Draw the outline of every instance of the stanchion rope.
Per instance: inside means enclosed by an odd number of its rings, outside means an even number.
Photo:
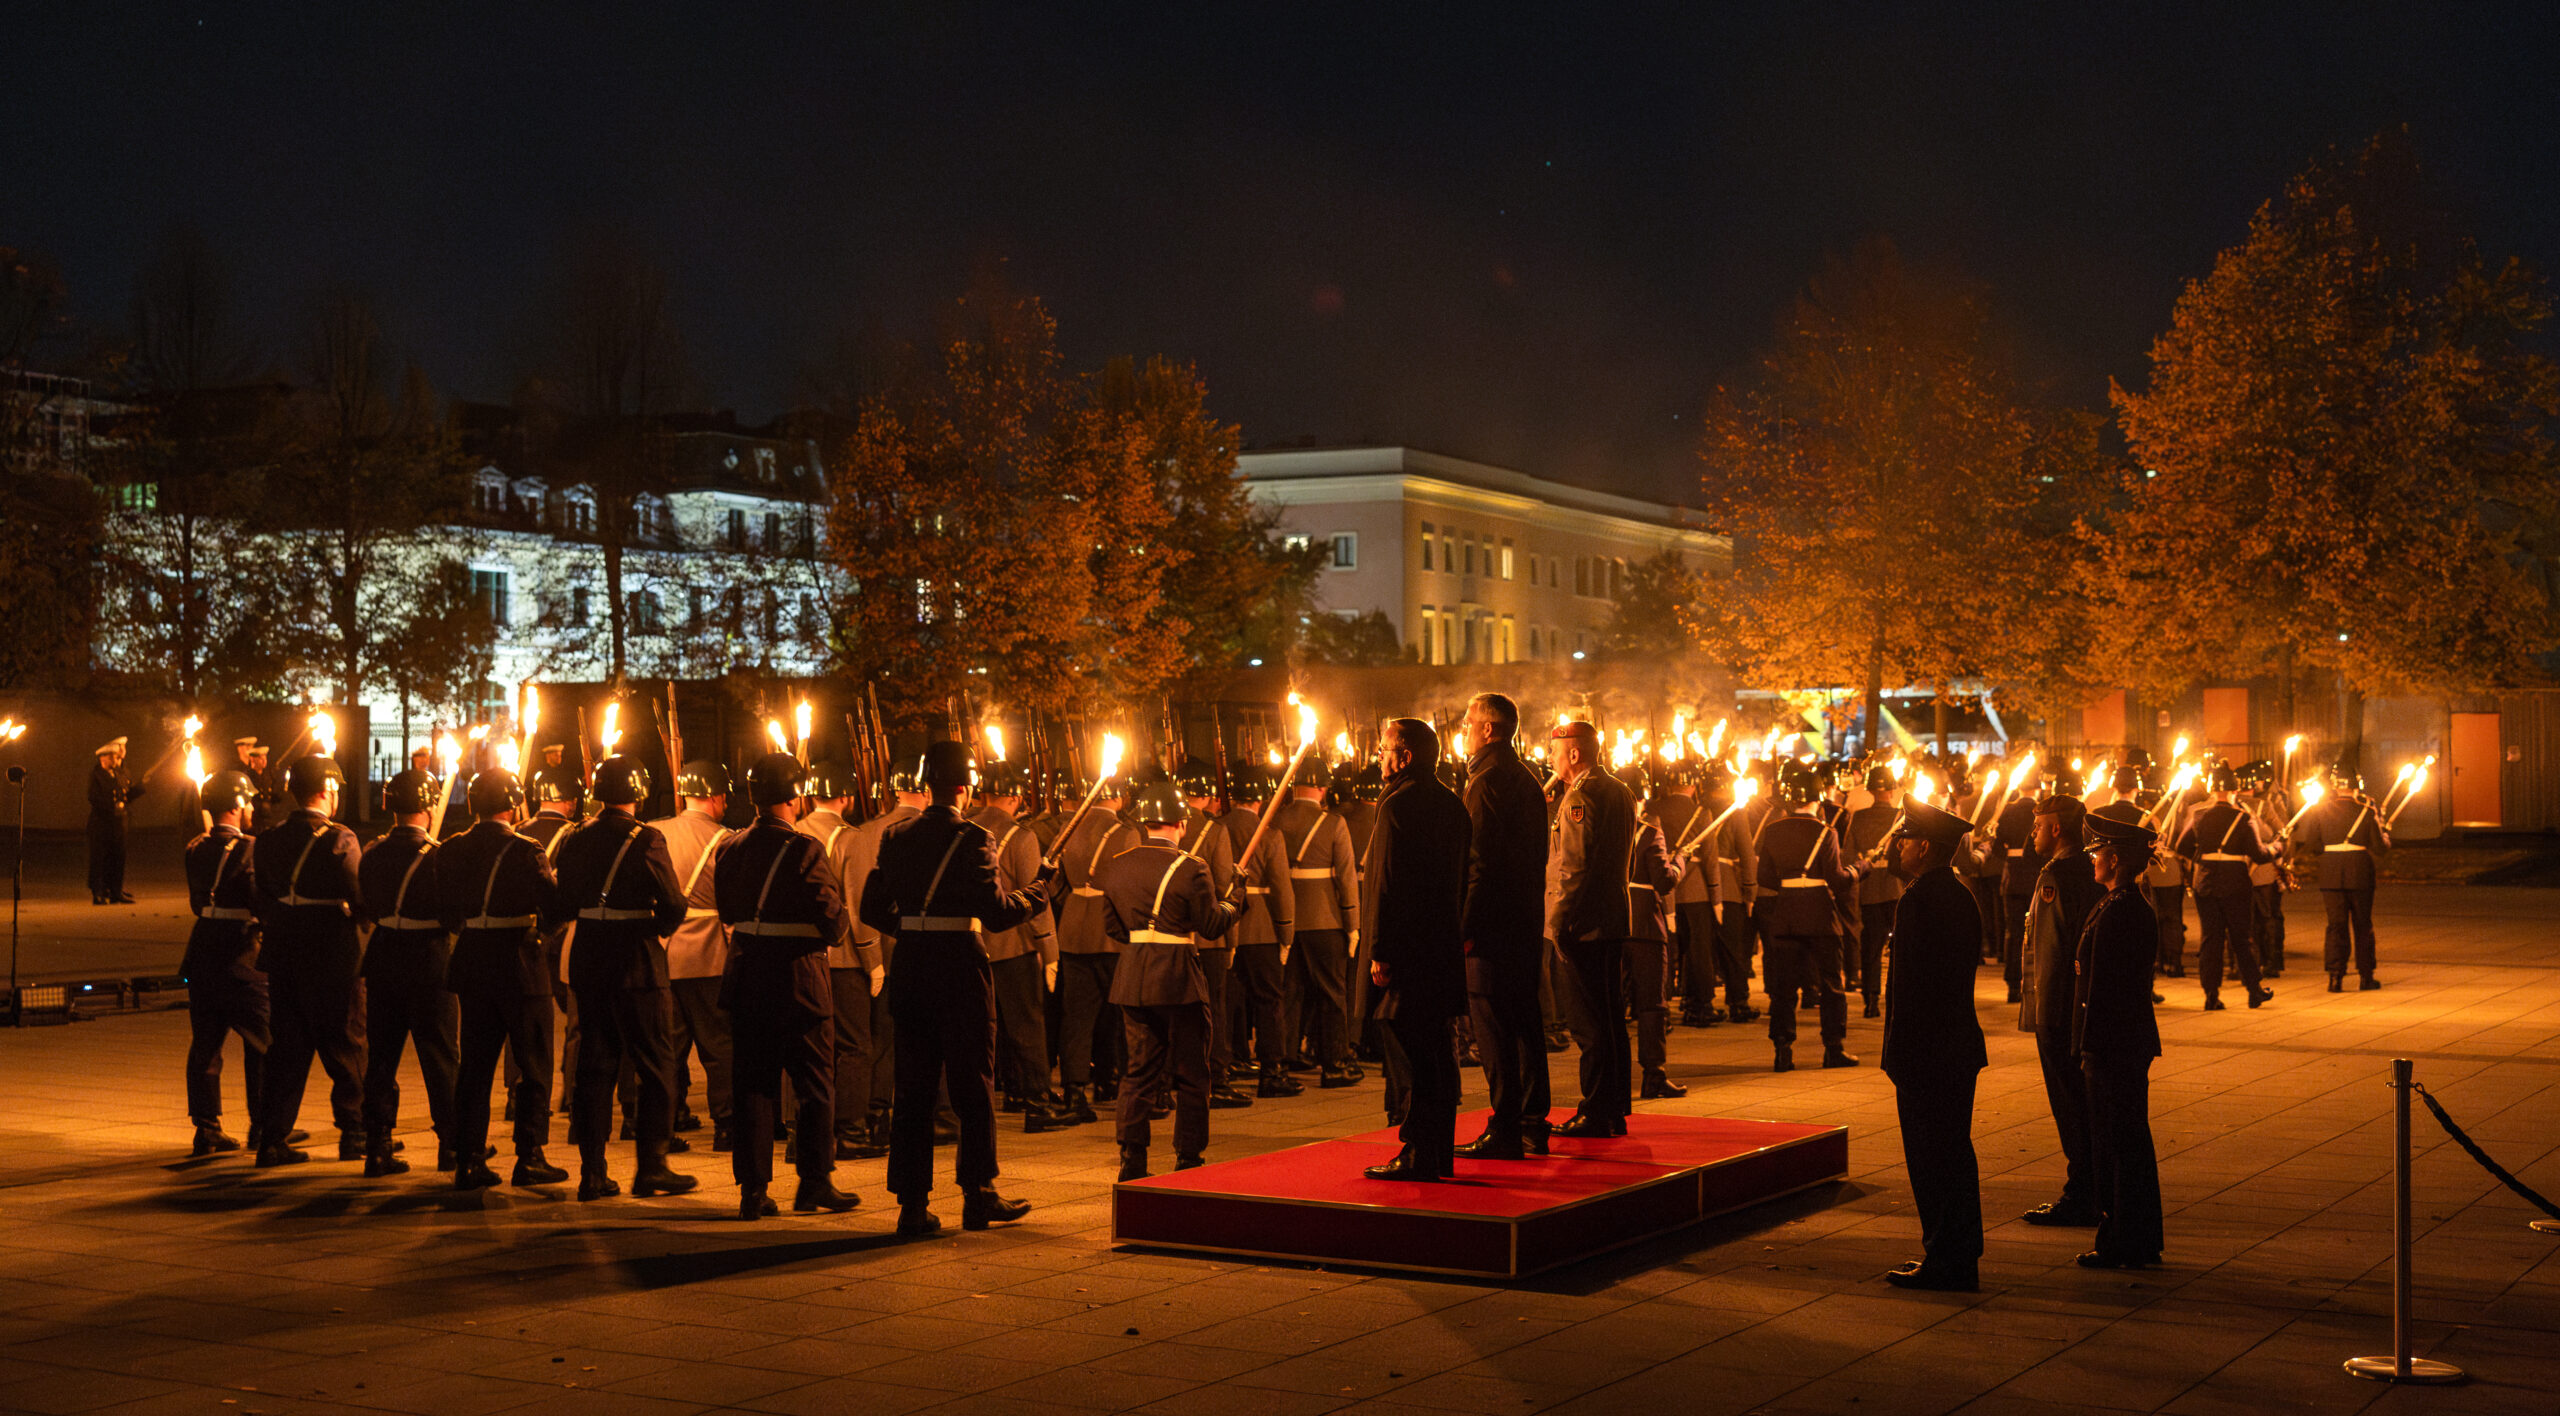
[[[2424,1102],[2446,1133],[2482,1167],[2509,1189],[2553,1218],[2560,1219],[2560,1208],[2517,1178],[2493,1159],[2457,1125],[2444,1108],[2423,1084],[2412,1081],[2409,1086]]]

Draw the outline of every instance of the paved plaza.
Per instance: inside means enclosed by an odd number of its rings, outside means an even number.
[[[1977,991],[1992,1053],[1976,1125],[1990,1228],[1979,1295],[1903,1295],[1876,1276],[1919,1252],[1888,1082],[1874,1068],[1878,1024],[1853,1019],[1850,1045],[1870,1066],[1772,1075],[1758,1026],[1674,1031],[1672,1069],[1691,1095],[1643,1109],[1845,1124],[1852,1131],[1850,1180],[1515,1286],[1116,1251],[1107,1240],[1113,1156],[1103,1127],[1003,1138],[1005,1190],[1037,1206],[1022,1225],[928,1242],[896,1241],[878,1161],[839,1170],[866,1204],[849,1216],[737,1223],[725,1156],[677,1156],[706,1185],[692,1197],[579,1205],[566,1190],[454,1194],[429,1172],[367,1183],[350,1162],[256,1172],[242,1156],[189,1161],[179,1076],[185,1019],[164,1011],[0,1036],[0,1409],[43,1412],[786,1413],[1221,1413],[1754,1412],[1900,1413],[2560,1411],[2560,1240],[2527,1229],[2534,1214],[2417,1115],[2418,1349],[2473,1373],[2460,1388],[2390,1390],[2342,1374],[2340,1359],[2390,1348],[2391,1058],[2402,1055],[2484,1147],[2546,1193],[2560,1193],[2560,894],[2524,889],[2395,886],[2381,899],[2384,991],[2326,995],[2316,970],[2317,902],[2294,897],[2294,964],[2268,1009],[2201,1013],[2194,981],[2167,981],[2153,1097],[2168,1212],[2167,1265],[2153,1272],[2087,1272],[2071,1264],[2087,1232],[2029,1228],[2013,1216],[2057,1192],[2061,1165],[2031,1050],[1990,971]],[[1216,1114],[1212,1160],[1378,1126],[1380,1086],[1379,1082]],[[409,1155],[432,1157],[432,1137],[411,1129]],[[326,1126],[319,1083],[303,1124]],[[242,1128],[235,1053],[229,1120]]]

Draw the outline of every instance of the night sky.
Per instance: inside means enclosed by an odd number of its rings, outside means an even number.
[[[0,240],[53,253],[89,326],[120,326],[133,273],[172,220],[194,221],[226,256],[274,354],[298,302],[333,281],[370,289],[398,340],[451,393],[502,399],[537,355],[544,295],[573,241],[614,232],[671,269],[702,402],[761,418],[796,401],[833,338],[868,325],[910,334],[986,260],[1053,304],[1073,359],[1156,352],[1195,361],[1250,443],[1391,439],[1636,493],[1678,495],[1692,480],[1692,427],[1707,390],[1741,366],[1822,254],[1875,232],[1985,283],[2054,396],[2096,405],[2110,376],[2136,381],[2176,292],[2314,152],[2404,121],[2488,249],[2560,270],[2554,7],[2315,6],[2255,19],[2228,7],[1450,6],[1157,6],[634,6],[489,8],[457,4],[61,5],[14,10],[0,57]]]

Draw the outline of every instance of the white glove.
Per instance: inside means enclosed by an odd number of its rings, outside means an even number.
[[[1056,990],[1059,968],[1058,963],[1051,961],[1044,965],[1045,986],[1052,992]]]
[[[1348,933],[1348,946],[1347,957],[1356,958],[1361,938],[1360,931],[1351,929]]]
[[[1283,945],[1281,950],[1280,961],[1283,968],[1287,966],[1293,945]]]
[[[867,970],[870,994],[875,998],[881,995],[885,985],[886,973],[886,966],[874,966]]]

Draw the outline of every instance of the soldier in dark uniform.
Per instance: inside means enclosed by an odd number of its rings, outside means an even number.
[[[1552,824],[1546,876],[1546,930],[1562,961],[1555,977],[1559,1000],[1580,1053],[1580,1102],[1573,1117],[1556,1128],[1557,1135],[1602,1137],[1625,1134],[1632,1095],[1632,1060],[1626,1029],[1627,867],[1635,847],[1636,815],[1632,794],[1603,768],[1598,730],[1586,721],[1561,724],[1553,733],[1561,795]]]
[[[721,848],[711,869],[717,908],[731,935],[732,951],[721,997],[734,1037],[732,1168],[741,1190],[740,1217],[752,1221],[778,1212],[768,1194],[783,1080],[787,1075],[797,1107],[793,1130],[809,1142],[793,1148],[798,1178],[794,1211],[847,1211],[859,1200],[833,1186],[833,1084],[834,998],[826,953],[848,939],[850,920],[822,846],[792,826],[804,774],[798,759],[777,751],[760,758],[748,774],[750,800],[758,812],[755,822]]]
[[[561,897],[575,915],[566,963],[582,1029],[570,1126],[581,1155],[580,1200],[601,1199],[620,1192],[609,1172],[606,1151],[617,1081],[626,1063],[636,1075],[638,1169],[631,1192],[638,1197],[689,1192],[698,1182],[667,1167],[674,1116],[673,1015],[664,940],[686,917],[686,899],[661,832],[636,820],[635,809],[650,793],[649,773],[635,757],[614,756],[598,766],[593,790],[602,810],[590,823],[571,831],[553,852]]]
[[[88,875],[94,905],[133,903],[135,899],[124,890],[129,802],[147,789],[131,780],[123,769],[128,738],[119,736],[99,746],[88,784]]]
[[[1826,1067],[1855,1067],[1857,1059],[1845,1051],[1846,1011],[1840,964],[1844,929],[1853,943],[1859,926],[1855,879],[1841,859],[1837,835],[1815,815],[1820,805],[1820,779],[1802,764],[1786,763],[1778,769],[1775,798],[1782,815],[1771,815],[1759,831],[1755,923],[1762,939],[1769,996],[1768,1023],[1774,1053],[1773,1070],[1791,1071],[1800,1000],[1809,998],[1817,1005]]]
[[[189,842],[183,858],[194,919],[180,968],[187,981],[191,1038],[185,1068],[189,1113],[196,1126],[192,1154],[198,1157],[240,1149],[240,1142],[222,1131],[221,1071],[224,1040],[234,1032],[242,1039],[244,1094],[252,1148],[262,1144],[265,1060],[271,1037],[268,982],[258,968],[253,849],[242,829],[255,807],[257,789],[248,776],[229,770],[210,777],[198,795],[212,822],[211,830]]]
[[[1053,917],[1043,908],[1009,930],[981,929],[981,945],[989,957],[991,986],[997,1010],[999,1047],[998,1081],[1005,1111],[1022,1113],[1025,1133],[1038,1133],[1079,1124],[1063,1112],[1051,1087],[1046,1007],[1056,967],[1057,947]],[[1028,776],[1018,764],[998,762],[984,766],[969,820],[991,835],[1000,890],[1008,893],[1028,885],[1039,874],[1041,850],[1036,833],[1019,815]]]
[[[1382,992],[1379,1014],[1388,1031],[1390,1065],[1411,1077],[1397,1157],[1364,1173],[1379,1180],[1445,1180],[1454,1176],[1454,1128],[1460,1088],[1450,1024],[1467,1009],[1465,914],[1473,829],[1466,805],[1433,775],[1439,753],[1436,733],[1427,723],[1409,718],[1390,721],[1382,734],[1380,767],[1386,787],[1377,811],[1364,878],[1364,935],[1372,944],[1371,982]]]
[[[923,813],[886,833],[861,902],[861,915],[873,928],[899,937],[886,992],[896,1018],[897,1082],[888,1183],[902,1204],[898,1233],[916,1237],[940,1232],[940,1222],[928,1209],[932,1178],[932,1138],[936,1093],[946,1090],[961,1127],[954,1176],[963,1194],[962,1227],[975,1230],[1021,1218],[1030,1206],[999,1195],[992,1092],[996,1038],[990,967],[976,931],[1010,929],[1044,907],[1057,871],[1049,866],[1023,891],[1001,890],[991,837],[963,818],[973,770],[965,743],[939,742],[929,745],[918,774],[932,796]]]
[[[400,1106],[398,1075],[402,1057],[414,1039],[432,1125],[439,1140],[437,1168],[450,1172],[460,1161],[453,1142],[453,1109],[458,1060],[458,1007],[445,982],[452,944],[440,914],[439,849],[426,832],[438,801],[434,778],[414,769],[396,774],[385,786],[385,804],[394,826],[365,849],[357,875],[365,898],[379,913],[364,956],[367,1053],[363,1104],[367,1176],[398,1175],[410,1167],[393,1153]]]
[[[499,1182],[488,1165],[491,1088],[502,1051],[513,1059],[512,1107],[516,1161],[510,1180],[518,1186],[556,1185],[568,1176],[546,1160],[555,1031],[555,971],[542,937],[567,917],[551,862],[540,846],[511,826],[522,800],[515,774],[496,768],[471,777],[466,805],[476,824],[438,846],[439,916],[455,938],[447,969],[447,987],[458,997],[459,1049],[451,1145],[458,1153],[456,1189],[483,1189]]]
[[[273,1039],[267,1061],[260,1166],[296,1163],[309,1157],[281,1140],[294,1126],[315,1055],[332,1081],[331,1111],[341,1133],[339,1159],[352,1160],[364,1156],[360,1107],[364,1068],[359,924],[368,917],[358,880],[360,853],[353,831],[332,821],[343,777],[335,760],[314,754],[297,760],[288,771],[287,789],[301,809],[259,838],[254,849],[262,936],[260,963],[269,979]]]
[[[1735,810],[1737,792],[1742,789],[1733,774],[1718,764],[1702,768],[1703,810],[1711,821],[1724,818],[1690,846],[1694,870],[1712,870],[1712,929],[1716,954],[1715,974],[1724,988],[1724,1018],[1731,1023],[1755,1021],[1761,1013],[1748,1005],[1757,940],[1751,917],[1758,879],[1757,827],[1766,803],[1754,795]]]
[[[874,1005],[887,974],[879,941],[856,926],[828,953],[829,974],[834,1000],[835,1143],[837,1160],[874,1159],[886,1156],[885,1135],[875,1136],[869,1113],[875,1042],[871,1032]],[[837,877],[840,896],[850,902],[857,896],[853,872],[869,870],[863,843],[874,839],[848,818],[856,791],[852,773],[840,763],[822,760],[810,766],[806,810],[796,828],[818,841]]]
[[[2100,1217],[2093,1249],[2077,1258],[2084,1268],[2138,1268],[2157,1264],[2164,1246],[2161,1196],[2154,1144],[2148,1120],[2148,1070],[2160,1050],[2150,982],[2157,942],[2157,923],[2138,886],[2158,838],[2143,824],[2100,813],[2087,817],[2095,878],[2108,892],[2093,911],[2077,945],[2074,1044],[2080,1056],[2091,1114],[2093,1195]]]
[[[2202,938],[2199,963],[2206,1010],[2223,1010],[2219,994],[2227,958],[2235,963],[2251,1008],[2260,1007],[2273,993],[2262,986],[2256,945],[2252,867],[2274,860],[2273,844],[2261,838],[2255,818],[2235,801],[2238,777],[2228,765],[2217,763],[2208,770],[2209,801],[2175,838],[2174,851],[2190,864]]]
[[[1694,841],[1689,849],[1701,858],[1689,862],[1668,904],[1672,923],[1672,953],[1681,1001],[1680,1023],[1687,1027],[1708,1027],[1723,1021],[1716,1003],[1716,980],[1714,892],[1716,877],[1711,841],[1703,851]],[[1646,817],[1658,824],[1664,840],[1675,848],[1705,821],[1697,789],[1707,763],[1700,759],[1686,758],[1678,761],[1656,761],[1651,768],[1655,791],[1646,806]]]
[[[1998,864],[1999,908],[1997,926],[2009,1003],[2020,1001],[2025,920],[2043,862],[2033,847],[2033,824],[2037,798],[2037,788],[2021,782],[2001,809],[1992,830],[1992,856]]]
[[[1983,1245],[1978,1163],[1971,1137],[1976,1082],[1988,1059],[1972,999],[1983,925],[1971,893],[1950,868],[1959,844],[1970,831],[1970,821],[1915,801],[1903,807],[1891,840],[1892,871],[1908,886],[1897,898],[1890,929],[1893,944],[1883,1020],[1882,1067],[1894,1084],[1904,1153],[1922,1233],[1924,1258],[1887,1273],[1888,1282],[1899,1288],[1973,1291]]]
[[[1242,884],[1243,915],[1228,934],[1233,950],[1227,1013],[1221,1030],[1237,1059],[1237,1071],[1247,1067],[1242,1051],[1250,1038],[1257,1097],[1266,1099],[1300,1095],[1305,1087],[1287,1073],[1284,1028],[1285,965],[1295,942],[1295,889],[1290,879],[1286,849],[1276,831],[1262,831],[1259,845],[1253,842],[1261,811],[1266,808],[1274,779],[1257,763],[1238,763],[1230,773],[1231,806],[1217,819]],[[1250,846],[1255,859],[1240,858]]]
[[[1864,782],[1873,804],[1852,814],[1844,826],[1846,854],[1858,876],[1858,896],[1861,925],[1857,978],[1866,1017],[1878,1018],[1884,968],[1883,958],[1904,885],[1903,877],[1892,868],[1890,836],[1898,821],[1907,821],[1902,784],[1884,764],[1869,767]]]
[[[1546,806],[1539,777],[1521,759],[1517,751],[1518,711],[1514,701],[1500,694],[1481,694],[1469,703],[1462,729],[1467,756],[1464,800],[1470,819],[1470,857],[1461,920],[1468,1007],[1492,1107],[1483,1133],[1457,1150],[1475,1159],[1520,1160],[1528,1153],[1547,1154],[1552,1093],[1539,992],[1546,948],[1544,894],[1549,840]]]
[[[561,764],[562,748],[557,743],[544,746],[545,765],[534,770],[531,780],[534,815],[516,827],[518,833],[536,842],[555,863],[557,851],[575,824],[584,792],[579,775]],[[545,932],[544,947],[552,963],[555,1006],[562,1012],[559,1078],[554,1095],[564,1100],[574,1092],[582,1030],[576,1002],[560,966],[567,932],[566,923]],[[510,1069],[504,1079],[511,1090],[515,1079]]]
[[[1115,1108],[1122,1181],[1146,1177],[1152,1103],[1169,1086],[1173,1103],[1176,1170],[1201,1165],[1209,1130],[1210,995],[1195,940],[1223,937],[1241,911],[1219,898],[1210,866],[1180,847],[1190,812],[1170,780],[1146,782],[1136,793],[1130,812],[1147,841],[1105,861],[1094,879],[1103,892],[1103,928],[1122,948],[1110,995],[1123,1021],[1127,1073]]]
[[[1686,1095],[1686,1088],[1667,1077],[1667,1032],[1675,934],[1671,914],[1675,895],[1687,877],[1686,861],[1671,854],[1670,840],[1656,820],[1640,815],[1633,825],[1625,881],[1625,973],[1628,1005],[1635,1023],[1635,1063],[1641,1078],[1639,1093],[1643,1099],[1674,1099]],[[1648,775],[1639,763],[1628,768],[1625,782],[1632,794]]]
[[[1206,764],[1188,760],[1173,777],[1187,807],[1177,848],[1209,868],[1213,894],[1220,899],[1233,898],[1236,870],[1234,851],[1242,843],[1229,835],[1213,810],[1217,801],[1216,783]],[[1213,1109],[1234,1109],[1252,1106],[1253,1099],[1234,1089],[1228,1077],[1234,1042],[1224,1019],[1234,957],[1232,927],[1223,936],[1198,938],[1194,946],[1208,996],[1210,1039],[1210,1104]]]
[[[2034,1035],[2044,1086],[2067,1168],[2061,1196],[2027,1211],[2022,1217],[2029,1225],[2091,1228],[2098,1220],[2090,1159],[2091,1138],[2086,1086],[2074,1040],[2077,943],[2102,894],[2084,847],[2086,810],[2081,799],[2057,795],[2037,804],[2032,846],[2045,861],[2030,908],[2025,941],[2020,1029]]]
[[[2356,773],[2341,762],[2330,769],[2330,794],[2302,817],[2293,840],[2295,849],[2309,858],[2326,911],[2324,958],[2329,992],[2340,992],[2351,961],[2360,978],[2359,991],[2378,990],[2373,904],[2379,861],[2391,846],[2390,835]]]

